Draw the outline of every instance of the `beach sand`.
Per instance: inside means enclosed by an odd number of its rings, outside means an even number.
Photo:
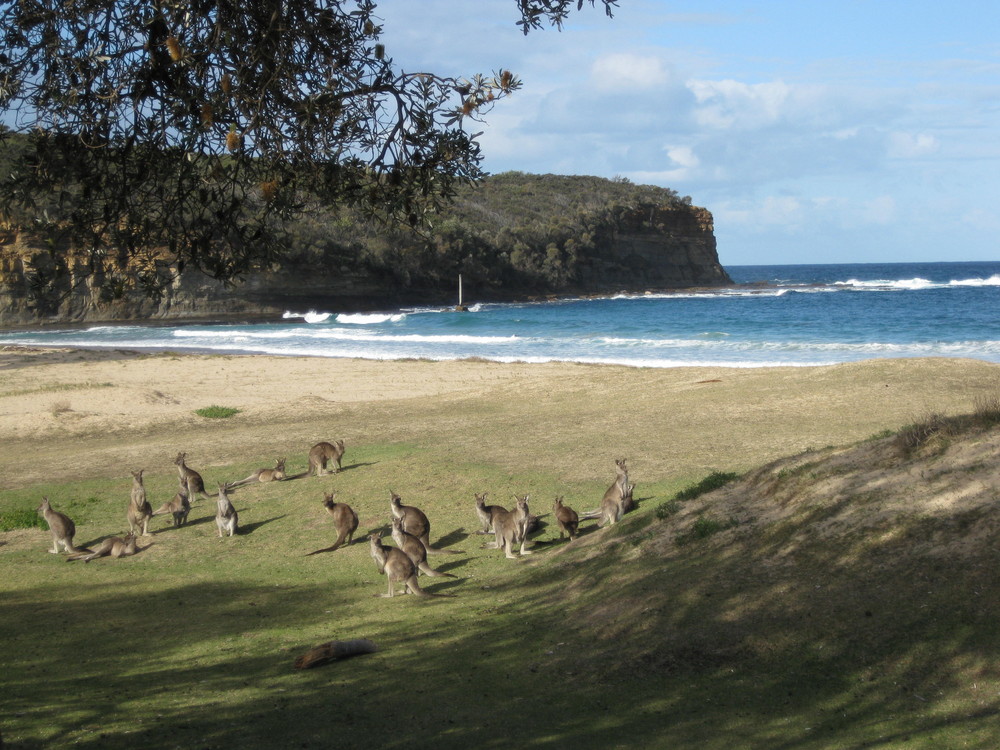
[[[627,456],[645,480],[696,477],[713,470],[741,471],[806,449],[845,444],[937,414],[971,412],[978,397],[1000,395],[1000,365],[965,359],[893,359],[817,367],[656,369],[572,364],[505,364],[482,361],[380,361],[247,355],[215,355],[5,347],[0,350],[0,482],[7,488],[122,474],[141,466],[169,466],[178,451],[197,453],[201,466],[304,454],[316,441],[340,438],[355,446],[373,442],[431,443],[462,460],[551,472],[567,480],[603,479],[614,456]],[[233,406],[241,411],[230,419],[204,419],[193,412],[209,405]]]

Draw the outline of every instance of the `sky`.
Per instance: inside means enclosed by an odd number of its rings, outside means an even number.
[[[402,70],[461,76],[511,69],[525,83],[522,89],[495,107],[480,130],[486,170],[625,177],[634,182],[670,187],[712,212],[722,265],[758,264],[1000,260],[1000,2],[986,0],[621,0],[612,20],[589,5],[572,16],[561,32],[551,28],[522,35],[515,0],[381,0],[378,5],[387,53]]]

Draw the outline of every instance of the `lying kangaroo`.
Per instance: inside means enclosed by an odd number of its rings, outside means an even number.
[[[53,548],[49,551],[53,554],[58,554],[60,544],[68,554],[82,551],[73,545],[73,538],[75,534],[75,523],[66,515],[53,509],[48,498],[44,496],[42,502],[35,511],[47,521],[52,537]]]
[[[182,487],[186,488],[189,502],[194,500],[196,494],[200,495],[206,499],[214,499],[206,492],[202,476],[196,471],[192,469],[185,464],[186,453],[179,453],[174,462],[178,469],[180,482]]]
[[[394,596],[394,584],[398,582],[404,582],[404,592],[415,594],[422,597],[449,597],[454,595],[446,594],[437,594],[424,591],[419,585],[417,579],[416,567],[408,556],[401,550],[395,547],[389,547],[382,545],[380,533],[372,533],[370,537],[370,552],[380,574],[384,573],[388,580],[388,594],[377,595],[388,599]]]
[[[230,501],[227,493],[230,488],[228,484],[220,484],[217,502],[217,508],[216,521],[219,537],[223,537],[226,531],[231,538],[238,530],[238,514],[235,508]]]
[[[527,538],[527,526],[530,515],[528,505],[529,496],[525,494],[523,498],[515,496],[517,504],[513,512],[502,509],[494,517],[494,528],[495,542],[492,546],[504,550],[506,558],[517,559],[513,553],[513,545],[520,543],[520,555],[533,554],[526,548]]]
[[[398,518],[392,518],[392,537],[396,544],[410,559],[420,572],[432,577],[456,577],[451,574],[431,568],[427,562],[427,550],[423,543],[417,537],[404,531],[402,525],[402,520]]]
[[[331,461],[337,466],[332,473],[338,473],[342,468],[341,463],[345,450],[345,440],[336,440],[332,443],[323,441],[316,444],[311,448],[308,457],[309,468],[307,473],[319,476],[327,474],[327,464]]]
[[[265,468],[257,469],[249,477],[228,484],[232,488],[256,482],[262,483],[266,483],[274,481],[280,481],[286,478],[285,469],[285,458],[276,459],[276,464],[274,468]]]
[[[182,486],[171,501],[165,503],[157,510],[152,513],[152,516],[163,515],[169,513],[173,515],[173,526],[178,527],[186,523],[190,508],[190,504],[186,489]]]
[[[334,551],[342,545],[351,543],[353,534],[357,529],[359,522],[357,514],[348,504],[334,502],[335,492],[333,493],[325,493],[323,504],[333,518],[335,528],[338,532],[338,538],[333,545],[307,554],[309,556],[323,552]]]
[[[148,529],[148,524],[153,512],[150,504],[147,499],[143,481],[143,469],[138,471],[132,471],[133,482],[130,499],[127,509],[127,518],[130,530],[134,533],[141,528],[142,536],[150,536]]]
[[[108,556],[118,558],[135,554],[137,550],[135,533],[131,532],[124,537],[113,536],[103,540],[95,550],[82,550],[68,557],[67,561],[82,560],[86,563],[98,557]]]
[[[390,508],[393,518],[399,518],[402,522],[403,530],[419,539],[424,545],[429,554],[458,554],[456,550],[443,550],[432,547],[429,542],[430,525],[426,515],[419,509],[414,506],[402,505],[400,496],[394,492],[390,491]]]
[[[566,533],[570,540],[574,540],[577,535],[579,520],[577,512],[570,507],[563,504],[563,496],[555,497],[553,510],[560,533],[560,541]]]
[[[481,529],[475,533],[482,535],[488,534],[493,532],[493,522],[494,514],[499,511],[506,511],[501,506],[487,505],[484,503],[488,493],[475,493],[475,500],[476,512],[481,524]]]

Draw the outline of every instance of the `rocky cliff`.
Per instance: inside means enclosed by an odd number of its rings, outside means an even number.
[[[498,209],[495,189],[488,204],[470,197],[459,201],[454,215],[442,224],[433,241],[418,249],[397,236],[359,241],[360,233],[338,238],[333,246],[291,247],[286,263],[274,270],[250,275],[229,285],[189,269],[180,272],[166,256],[155,259],[156,272],[172,279],[160,299],[151,299],[125,282],[133,268],[112,273],[92,271],[93,260],[66,247],[11,232],[0,234],[0,326],[15,327],[42,323],[275,318],[285,311],[386,309],[409,304],[454,304],[458,272],[463,274],[467,301],[503,301],[555,295],[596,294],[725,285],[731,282],[718,260],[711,212],[668,195],[610,205],[605,194],[588,193],[587,208],[565,208],[585,187],[592,192],[595,178],[505,176],[497,181],[508,203]],[[518,199],[528,201],[535,213],[509,200],[512,179],[516,183]],[[377,256],[371,247],[391,247]],[[600,189],[609,190],[610,181],[599,181]]]

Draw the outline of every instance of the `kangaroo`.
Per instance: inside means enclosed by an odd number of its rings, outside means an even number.
[[[75,532],[75,523],[66,515],[53,509],[48,498],[44,496],[42,502],[35,511],[47,521],[52,537],[53,548],[49,553],[58,554],[60,545],[69,553],[75,553],[82,550],[74,546],[73,539]]]
[[[68,557],[67,561],[82,560],[86,563],[98,557],[108,556],[118,558],[135,554],[137,550],[135,533],[131,532],[124,537],[113,536],[103,540],[95,550],[80,551]]]
[[[196,471],[187,466],[185,462],[186,453],[179,453],[174,462],[178,469],[179,477],[182,487],[186,488],[189,502],[194,500],[196,494],[200,495],[206,499],[214,499],[206,492],[202,476]]]
[[[525,495],[522,499],[516,496],[517,504],[513,511],[502,510],[494,516],[494,528],[495,542],[494,547],[504,550],[506,558],[517,559],[513,553],[513,545],[520,543],[520,555],[533,554],[526,548],[527,538],[527,526],[530,515],[528,507],[529,496]]]
[[[601,512],[598,526],[602,527],[613,525],[619,521],[624,513],[623,502],[628,486],[628,475],[625,458],[616,460],[616,471],[617,475],[615,481],[604,494],[601,503]]]
[[[432,547],[429,542],[430,524],[425,514],[419,509],[414,506],[402,505],[400,496],[394,492],[390,490],[390,507],[393,518],[399,518],[402,522],[403,530],[419,539],[424,545],[429,554],[459,554],[457,550],[443,550]]]
[[[628,510],[634,509],[635,505],[631,495],[625,458],[616,460],[616,479],[603,495],[600,509],[587,512],[579,516],[580,520],[599,518],[598,527],[615,524]]]
[[[130,530],[134,533],[141,528],[142,536],[150,536],[148,529],[148,524],[153,512],[150,504],[147,499],[143,481],[143,469],[132,472],[133,482],[129,504],[127,508],[127,518]]]
[[[563,496],[555,497],[553,510],[560,533],[560,539],[561,541],[566,533],[571,541],[576,538],[579,521],[577,512],[570,507],[563,504]]]
[[[359,522],[357,514],[348,504],[334,502],[335,492],[333,493],[325,493],[323,504],[334,520],[334,525],[338,532],[338,538],[332,546],[309,553],[306,556],[335,550],[344,544],[350,544],[354,533],[357,529]]]
[[[186,488],[182,486],[171,501],[165,503],[157,510],[152,513],[152,516],[163,515],[169,513],[173,515],[173,526],[178,527],[186,523],[190,508],[190,504]]]
[[[488,505],[484,504],[488,493],[475,493],[475,500],[476,512],[481,524],[481,529],[475,533],[482,535],[488,534],[493,532],[493,519],[495,512],[506,510],[500,506]]]
[[[369,536],[371,555],[381,575],[383,572],[388,578],[388,594],[377,595],[384,598],[390,598],[394,596],[394,584],[398,582],[404,582],[404,592],[412,593],[422,597],[449,597],[454,595],[446,594],[437,594],[424,591],[419,585],[417,579],[416,567],[408,556],[401,550],[395,547],[389,547],[382,545],[380,533],[374,533]]]
[[[238,530],[238,513],[230,501],[227,493],[230,488],[228,484],[220,484],[217,502],[217,508],[216,521],[219,537],[223,537],[226,531],[231,538]]]
[[[330,460],[337,466],[332,473],[338,473],[342,468],[341,463],[345,450],[345,440],[336,440],[332,443],[323,441],[316,444],[311,448],[308,457],[309,468],[307,473],[312,475],[321,476],[327,474],[327,465]]]
[[[392,537],[396,544],[410,559],[420,572],[432,577],[456,577],[451,574],[431,568],[427,562],[427,549],[419,539],[403,530],[401,518],[392,518]]]
[[[274,468],[263,468],[255,470],[251,475],[246,478],[230,483],[230,487],[234,488],[240,486],[256,482],[265,483],[284,480],[286,478],[285,469],[285,458],[276,459],[276,464]]]

